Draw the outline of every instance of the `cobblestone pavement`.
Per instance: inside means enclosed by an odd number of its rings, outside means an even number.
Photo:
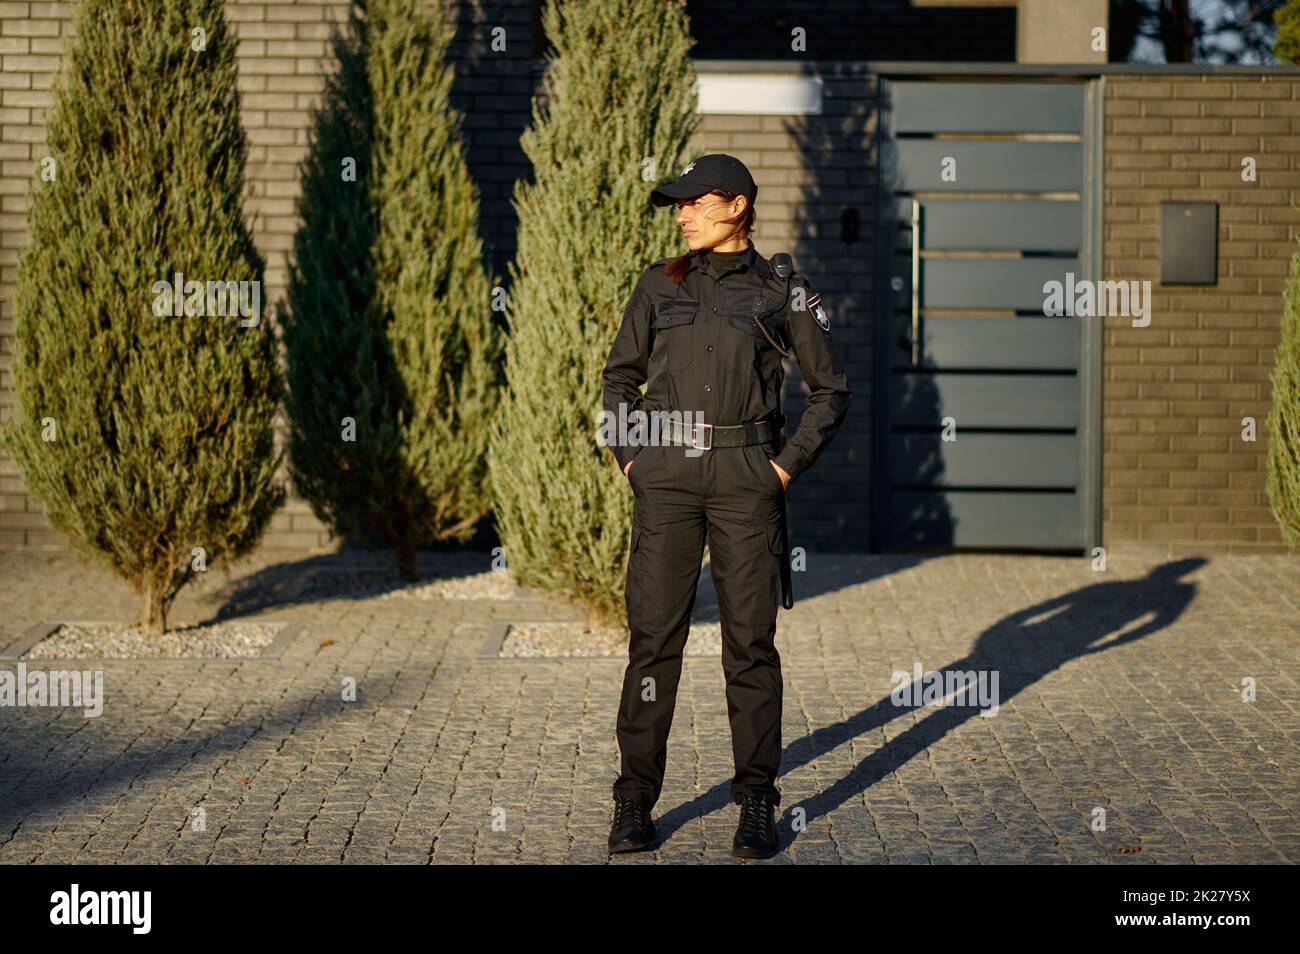
[[[772,862],[1137,863],[1300,862],[1300,561],[1284,557],[1171,557],[1150,549],[1112,552],[1104,573],[1077,557],[809,555],[808,571],[795,574],[796,607],[778,619],[785,685],[782,851]],[[496,621],[570,618],[570,609],[542,600],[293,599],[293,584],[329,557],[264,552],[227,578],[216,569],[177,602],[173,624],[226,615],[306,624],[281,660],[103,662],[106,706],[98,719],[69,709],[0,707],[0,862],[605,862],[610,786],[618,768],[614,723],[622,665],[608,660],[491,660],[478,657],[486,632]],[[615,858],[616,863],[727,862],[738,809],[727,800],[731,754],[720,661],[686,660],[670,742],[666,787],[654,814],[664,842],[656,852]],[[66,553],[0,552],[0,647],[47,619],[133,619],[136,600],[123,585]],[[1000,708],[991,718],[968,706],[907,707],[890,703],[892,672],[920,668],[998,671]],[[427,557],[440,573],[487,569],[488,556],[469,558]],[[341,701],[342,684],[356,679],[356,702]],[[1253,680],[1254,701],[1243,698],[1243,680]],[[702,597],[702,618],[717,611]]]

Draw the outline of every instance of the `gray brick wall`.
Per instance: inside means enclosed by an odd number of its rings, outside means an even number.
[[[1107,77],[1105,245],[1108,278],[1158,278],[1158,202],[1163,198],[1218,198],[1222,203],[1220,285],[1211,289],[1155,289],[1156,317],[1148,330],[1108,324],[1105,342],[1104,471],[1105,538],[1264,551],[1282,546],[1263,492],[1269,369],[1280,323],[1280,296],[1297,220],[1289,202],[1299,175],[1297,80],[1262,76],[1172,77],[1125,75]],[[825,549],[866,549],[869,529],[871,376],[871,264],[874,256],[875,80],[865,62],[818,62],[825,85],[824,114],[808,117],[705,115],[692,152],[730,151],[751,166],[760,187],[755,245],[765,254],[788,250],[824,297],[856,399],[842,433],[790,497],[794,544]],[[260,3],[229,0],[226,12],[240,38],[239,83],[250,144],[248,208],[257,241],[268,261],[266,301],[282,298],[309,115],[329,69],[328,40],[332,23],[346,19],[347,2]],[[481,192],[483,233],[500,277],[514,252],[513,184],[531,173],[518,144],[542,72],[537,14],[530,0],[462,1],[456,7],[454,104],[464,112],[470,164]],[[71,24],[69,3],[0,2],[0,418],[10,415],[9,363],[14,333],[12,297],[18,251],[25,240],[27,191],[44,143],[43,113]],[[11,462],[0,454],[0,547],[64,549],[63,538],[49,530]],[[325,546],[329,535],[303,502],[293,497],[274,519],[266,547]],[[949,51],[975,61],[1000,28],[992,20]],[[1240,154],[1259,155],[1261,182],[1251,187],[1233,181]],[[848,245],[839,238],[839,216],[847,207],[858,210],[860,240]],[[795,366],[786,387],[787,410],[797,423],[804,389]],[[1233,436],[1247,414],[1259,421],[1261,441],[1248,446]],[[720,56],[754,51],[739,35],[729,47],[709,39]],[[490,30],[507,28],[507,52],[489,52]],[[708,35],[695,4],[697,35]],[[699,60],[701,72],[719,66]]]
[[[1112,76],[1107,78],[1105,148],[1105,269],[1107,279],[1152,281],[1151,325],[1138,329],[1121,320],[1107,319],[1104,334],[1103,435],[1103,533],[1107,544],[1140,541],[1184,549],[1256,552],[1285,550],[1266,498],[1267,419],[1271,404],[1270,374],[1280,331],[1283,289],[1300,224],[1300,211],[1293,205],[1300,178],[1300,77],[1220,74],[1201,76]],[[1219,202],[1219,266],[1216,286],[1163,286],[1160,282],[1160,202],[1197,200]],[[1257,182],[1242,182],[1242,158],[1257,159]],[[1241,420],[1254,417],[1258,439],[1243,441]]]

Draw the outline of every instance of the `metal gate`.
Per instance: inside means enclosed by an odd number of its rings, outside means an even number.
[[[875,412],[873,426],[873,549],[971,547],[1079,550],[1099,543],[1100,319],[1045,315],[1045,283],[1091,281],[1100,276],[1098,88],[1091,82],[966,82],[882,79],[878,132],[880,241],[876,277]]]

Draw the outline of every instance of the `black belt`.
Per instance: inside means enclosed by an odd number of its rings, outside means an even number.
[[[769,443],[773,438],[773,429],[768,418],[743,424],[723,426],[697,423],[688,426],[676,417],[669,417],[661,436],[666,440],[674,444],[689,446],[695,449],[706,450],[723,447],[735,447]]]

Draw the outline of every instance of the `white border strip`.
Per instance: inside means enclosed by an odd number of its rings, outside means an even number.
[[[705,114],[821,115],[822,111],[823,93],[823,80],[819,77],[811,76],[699,73],[697,77],[698,113]]]

